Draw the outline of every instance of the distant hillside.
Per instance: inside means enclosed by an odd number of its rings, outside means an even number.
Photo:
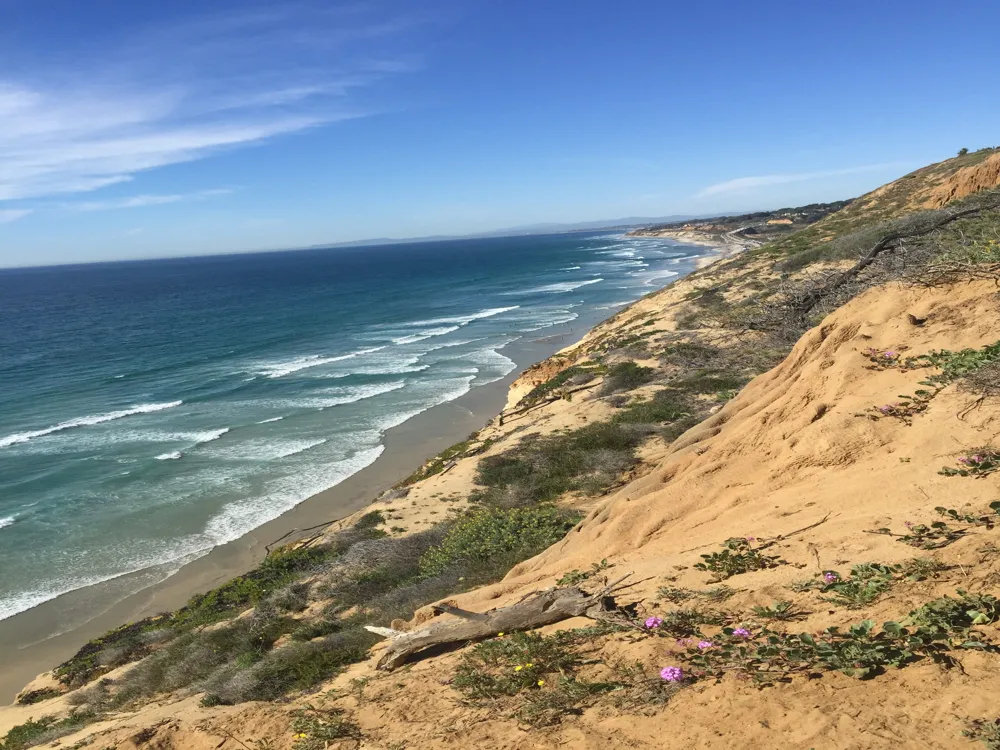
[[[923,167],[856,199],[842,209],[820,220],[810,227],[774,244],[773,249],[776,253],[791,254],[804,250],[816,242],[826,242],[866,225],[876,224],[922,209],[936,209],[980,191],[1000,186],[1000,148],[986,148]]]

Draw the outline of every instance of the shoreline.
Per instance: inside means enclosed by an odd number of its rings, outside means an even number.
[[[591,329],[635,303],[612,310],[593,310],[551,332],[539,331],[504,347],[502,351],[518,365],[504,378],[476,388],[451,401],[434,406],[384,433],[384,451],[375,462],[335,486],[309,497],[279,517],[181,567],[161,581],[129,594],[114,590],[136,580],[142,573],[71,592],[0,622],[0,642],[8,647],[0,680],[0,705],[4,705],[36,677],[70,657],[86,642],[118,626],[154,614],[179,608],[198,592],[209,590],[254,567],[264,556],[266,546],[280,539],[284,544],[305,535],[306,528],[327,526],[368,506],[380,494],[435,455],[483,427],[503,410],[511,386],[529,367],[580,341]],[[686,275],[743,249],[728,243],[697,243],[666,236],[682,245],[715,248],[694,260],[690,272],[670,278],[663,288]]]

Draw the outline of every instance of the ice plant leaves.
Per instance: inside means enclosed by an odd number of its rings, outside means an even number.
[[[696,569],[713,573],[712,582],[718,582],[743,573],[775,567],[786,562],[779,557],[764,554],[763,550],[767,548],[767,544],[755,545],[752,538],[733,537],[724,541],[722,551],[701,555],[703,561],[694,565]]]

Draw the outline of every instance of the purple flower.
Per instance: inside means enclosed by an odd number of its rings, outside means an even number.
[[[644,625],[648,629],[653,629],[657,628],[661,626],[663,622],[662,618],[654,616],[645,619]]]
[[[747,542],[752,542],[756,541],[756,538],[752,536],[745,537]]]
[[[898,356],[896,352],[890,350],[884,353],[884,357],[887,359],[893,359],[897,357]]]
[[[715,645],[710,641],[706,640],[702,640],[697,644],[698,650],[705,650],[713,647]]]
[[[971,461],[975,462],[976,463],[980,463],[983,461],[983,457],[977,454],[978,455],[975,455],[971,456]]]
[[[835,582],[839,580],[839,575],[835,572],[831,571],[827,571],[823,573],[823,578],[826,583],[831,583]]]
[[[688,647],[691,643],[691,639],[681,638],[683,639],[677,639],[677,641],[676,641],[678,645],[684,647]]]
[[[884,414],[889,414],[893,409],[894,408],[890,405],[884,405],[880,407],[879,406],[879,411]]]
[[[962,464],[966,464],[970,463],[970,459],[966,457],[962,456],[957,459],[957,462]]]
[[[666,667],[661,670],[660,675],[663,680],[670,682],[678,682],[682,681],[684,677],[683,670],[678,667]]]
[[[912,528],[914,524],[912,522],[908,521],[904,522],[904,524],[908,529]]]
[[[733,630],[733,635],[738,637],[747,638],[751,637],[751,633],[748,629],[740,627],[742,628],[737,628]]]

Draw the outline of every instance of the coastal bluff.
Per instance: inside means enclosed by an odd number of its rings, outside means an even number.
[[[647,232],[690,232],[719,248],[714,262],[628,306],[549,359],[528,368],[511,386],[504,410],[466,440],[424,463],[357,513],[272,551],[259,567],[173,612],[114,630],[32,684],[0,716],[3,750],[41,745],[103,748],[296,748],[660,748],[665,742],[708,748],[961,748],[999,735],[1000,595],[1000,174],[995,149],[930,166],[820,215],[747,235],[747,221],[712,221],[714,229],[652,228]]]

